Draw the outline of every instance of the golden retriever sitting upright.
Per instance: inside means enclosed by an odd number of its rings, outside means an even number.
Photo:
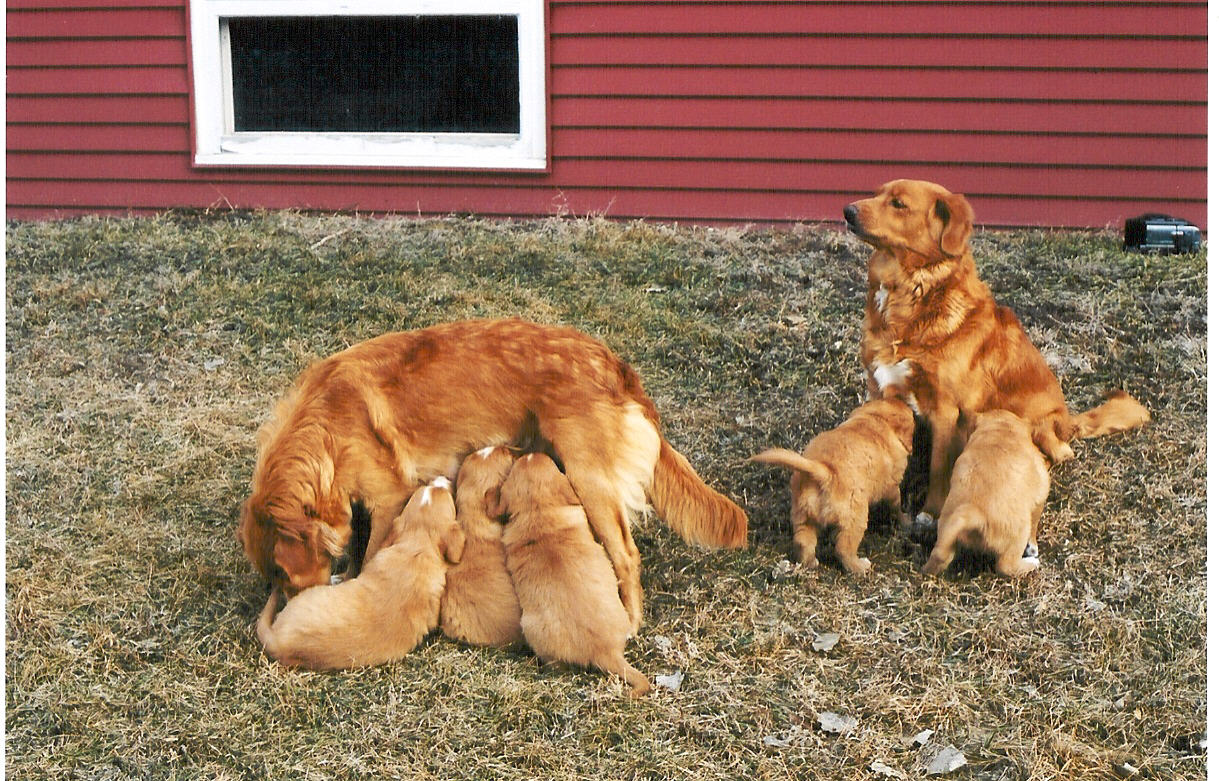
[[[1034,550],[1040,516],[1049,491],[1050,480],[1043,453],[1032,443],[1029,423],[1006,410],[993,410],[976,416],[962,415],[968,439],[952,473],[949,491],[938,522],[937,541],[922,571],[926,574],[939,574],[952,560],[958,545],[996,555],[996,571],[1008,577],[1026,575],[1039,567],[1039,559],[1025,555],[1026,547]]]
[[[465,534],[466,542],[461,562],[449,569],[440,609],[441,630],[450,638],[475,645],[498,647],[516,646],[524,642],[520,627],[521,609],[507,566],[502,538],[503,526],[496,517],[500,499],[500,488],[513,464],[513,455],[507,447],[488,447],[468,457],[461,466],[456,485],[457,519]]]
[[[511,516],[503,537],[510,572],[522,609],[521,628],[530,647],[543,660],[590,666],[620,675],[631,685],[633,698],[650,690],[648,679],[624,659],[624,648],[633,626],[618,597],[614,574],[603,548],[593,539],[588,520],[572,485],[545,454],[532,454],[517,460],[501,490],[502,509]]]
[[[243,506],[238,533],[250,562],[289,595],[329,580],[332,566],[352,540],[353,505],[372,517],[366,552],[354,550],[356,568],[382,544],[391,520],[414,488],[440,474],[453,478],[463,457],[488,445],[539,441],[561,460],[598,539],[612,561],[621,598],[636,630],[643,614],[639,555],[631,534],[630,519],[649,503],[684,540],[710,546],[743,546],[746,540],[747,517],[735,503],[709,488],[660,434],[658,414],[634,370],[598,341],[572,329],[509,319],[450,323],[416,331],[387,334],[356,345],[307,368],[261,432],[250,497]]]
[[[401,658],[415,648],[426,634],[437,627],[447,565],[461,560],[464,541],[446,479],[440,478],[431,485],[417,490],[394,522],[383,547],[356,578],[336,585],[308,588],[287,603],[277,617],[274,613],[281,594],[274,588],[256,626],[257,633],[267,653],[285,665],[319,669],[348,668],[379,664]]]
[[[970,247],[974,214],[965,198],[933,183],[900,179],[883,185],[874,197],[854,202],[843,209],[847,225],[854,234],[875,248],[868,263],[868,286],[861,351],[869,392],[873,398],[893,395],[907,400],[930,423],[932,434],[929,486],[920,521],[925,523],[938,516],[947,492],[953,457],[952,444],[958,413],[1006,409],[1026,420],[1031,425],[1033,441],[1054,463],[1074,456],[1068,442],[1075,437],[1090,437],[1138,426],[1150,419],[1145,408],[1120,390],[1096,409],[1074,416],[1069,413],[1058,381],[1009,308],[997,305],[987,285],[979,279]]]
[[[791,482],[793,538],[802,563],[809,567],[817,566],[816,551],[819,533],[832,527],[839,528],[835,548],[842,566],[856,575],[866,574],[872,568],[869,559],[858,557],[858,548],[867,527],[869,504],[884,501],[900,515],[900,485],[912,447],[914,420],[912,410],[900,399],[885,399],[868,402],[855,410],[844,424],[813,437],[801,455],[786,449],[770,449],[753,456],[750,460],[788,467],[793,470]]]

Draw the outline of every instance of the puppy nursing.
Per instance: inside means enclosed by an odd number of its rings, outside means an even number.
[[[838,529],[835,549],[843,567],[857,575],[865,574],[872,568],[869,559],[858,557],[858,548],[867,526],[869,504],[884,501],[900,514],[900,485],[912,446],[914,427],[913,413],[902,400],[886,399],[867,403],[855,410],[847,420],[837,428],[815,436],[802,455],[783,449],[770,449],[753,456],[751,460],[788,467],[793,470],[791,482],[793,539],[802,563],[809,567],[817,566],[816,549],[820,533],[834,527]]]
[[[1032,439],[1032,429],[1028,422],[1008,411],[995,410],[977,415],[972,421],[962,415],[967,429],[973,427],[963,451],[957,459],[951,476],[950,487],[938,524],[937,541],[922,571],[926,574],[940,574],[953,559],[957,546],[963,546],[996,555],[996,570],[1007,577],[1017,577],[1032,572],[1040,566],[1037,558],[1023,556],[1027,546],[1035,546],[1038,523],[1049,489],[1050,481],[1044,457]]]
[[[496,517],[501,487],[513,464],[513,455],[507,447],[488,447],[466,458],[459,471],[456,488],[457,519],[467,539],[461,562],[449,569],[440,608],[441,629],[448,638],[475,645],[498,647],[516,646],[524,642],[521,630],[521,607],[508,571],[503,543],[503,526]]]
[[[441,479],[414,492],[404,509],[394,520],[386,542],[357,578],[336,585],[310,587],[289,600],[277,617],[275,611],[281,594],[274,588],[257,624],[257,634],[268,654],[283,664],[321,670],[375,665],[401,658],[414,649],[428,632],[437,627],[448,564],[461,560],[465,538],[456,520],[456,511],[447,480]]]
[[[622,676],[632,687],[632,696],[638,696],[651,689],[647,678],[625,660],[624,649],[633,626],[618,596],[616,577],[603,547],[593,538],[587,515],[570,483],[548,456],[534,453],[517,460],[501,490],[501,507],[511,518],[502,535],[509,570],[521,607],[521,629],[530,647],[542,659],[598,668]]]

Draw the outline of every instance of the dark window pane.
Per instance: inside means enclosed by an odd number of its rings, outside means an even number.
[[[233,18],[228,21],[231,53],[235,131],[429,132],[520,133],[517,34],[515,16],[414,16],[410,17],[329,17]]]

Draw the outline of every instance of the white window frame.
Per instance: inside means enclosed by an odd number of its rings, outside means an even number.
[[[196,166],[291,166],[542,170],[547,167],[546,80],[544,12],[545,0],[191,0],[190,11]],[[520,133],[397,133],[297,132],[234,132],[230,63],[225,19],[238,17],[349,16],[478,15],[506,15],[517,16],[520,117]]]

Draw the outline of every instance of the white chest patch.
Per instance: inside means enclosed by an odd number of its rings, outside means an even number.
[[[889,292],[887,288],[883,285],[879,285],[874,297],[874,304],[877,311],[882,316],[885,314]]]
[[[877,363],[873,365],[872,370],[873,377],[882,392],[890,386],[903,386],[910,374],[912,366],[907,358],[895,364],[887,364]]]

